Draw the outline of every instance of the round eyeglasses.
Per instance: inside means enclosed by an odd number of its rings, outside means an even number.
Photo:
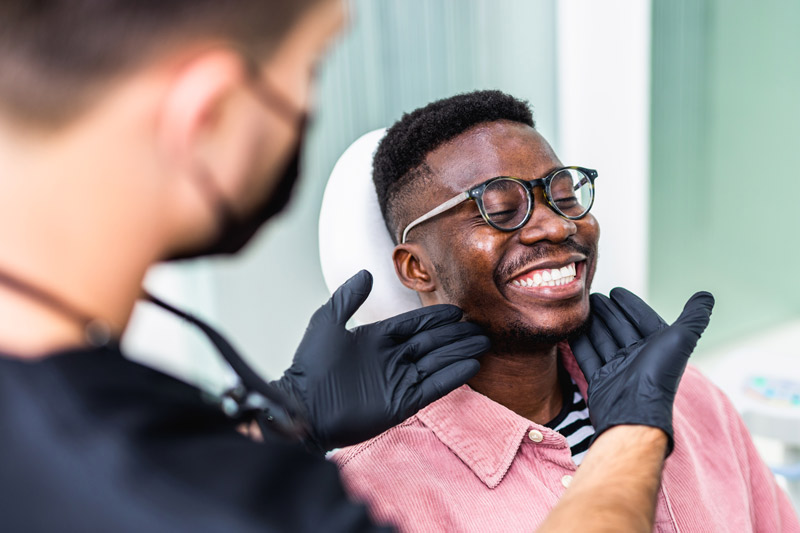
[[[528,180],[505,176],[495,177],[465,191],[411,222],[403,231],[401,243],[405,243],[409,231],[414,227],[468,200],[474,200],[482,216],[487,223],[500,231],[509,232],[520,228],[528,222],[532,214],[533,206],[533,189],[538,186],[543,186],[546,199],[551,209],[566,219],[576,220],[585,216],[592,207],[594,199],[594,181],[598,175],[596,170],[575,166],[558,168],[543,178]]]

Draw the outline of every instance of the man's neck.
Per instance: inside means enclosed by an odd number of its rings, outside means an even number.
[[[37,144],[6,135],[7,131],[0,131],[0,210],[3,214],[3,223],[0,227],[0,272],[60,301],[90,318],[103,322],[117,335],[121,334],[130,317],[148,267],[159,255],[161,245],[152,228],[160,222],[153,205],[151,192],[125,172],[136,172],[136,166],[125,168],[129,161],[106,146],[102,138],[88,138],[79,143],[59,142]],[[55,351],[85,345],[84,326],[79,319],[4,283],[0,283],[0,351],[5,357],[36,358]],[[107,134],[112,137],[121,133],[112,131]]]
[[[472,388],[520,415],[538,424],[546,424],[555,418],[561,410],[563,401],[561,388],[558,377],[558,355],[557,346],[553,345],[520,353],[506,353],[502,354],[488,353],[481,357],[481,371],[468,383]]]

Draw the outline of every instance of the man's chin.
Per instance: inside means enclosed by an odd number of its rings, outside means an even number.
[[[492,351],[499,353],[520,353],[526,351],[539,351],[545,348],[551,347],[561,342],[573,340],[586,332],[589,326],[589,319],[588,317],[576,326],[569,326],[562,328],[533,328],[528,325],[516,324],[509,325],[501,331],[493,331],[484,325],[487,330],[492,343]]]

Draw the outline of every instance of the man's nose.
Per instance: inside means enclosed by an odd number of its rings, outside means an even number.
[[[553,210],[546,198],[542,189],[537,187],[533,192],[533,209],[530,220],[519,231],[519,236],[522,243],[531,244],[541,241],[549,241],[555,243],[562,242],[577,232],[577,226],[575,221],[564,218]]]

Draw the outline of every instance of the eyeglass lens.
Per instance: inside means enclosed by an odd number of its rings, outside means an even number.
[[[502,178],[494,181],[487,185],[482,196],[483,205],[486,216],[494,225],[501,229],[514,229],[522,223],[528,213],[529,198],[526,188],[516,180]],[[550,200],[556,211],[566,217],[579,217],[586,213],[592,202],[593,192],[590,178],[578,169],[564,169],[555,174],[550,183]]]
[[[563,169],[554,176],[550,185],[550,199],[558,211],[567,216],[574,217],[584,215],[591,205],[593,196],[593,189],[589,177],[578,169]]]

